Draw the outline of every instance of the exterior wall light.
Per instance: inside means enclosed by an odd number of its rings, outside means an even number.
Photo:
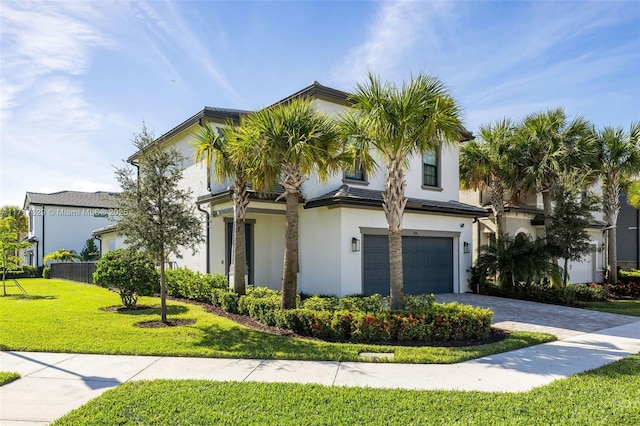
[[[358,238],[354,237],[353,236],[351,243],[352,252],[359,252],[360,250],[360,241]]]
[[[463,252],[466,254],[470,253],[470,244],[468,242],[464,242],[463,245]]]

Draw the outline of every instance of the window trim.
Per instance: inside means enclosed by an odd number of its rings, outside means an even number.
[[[343,171],[343,177],[342,182],[347,184],[351,184],[364,185],[364,186],[369,185],[368,176],[367,172],[366,171],[362,166],[359,161],[360,160],[356,160],[359,167],[362,173],[362,179],[358,179],[354,177],[348,176],[347,175],[347,171]]]

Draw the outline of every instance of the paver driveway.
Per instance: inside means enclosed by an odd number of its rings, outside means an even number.
[[[494,312],[493,323],[495,327],[511,330],[530,331],[536,331],[554,334],[560,341],[567,338],[640,321],[638,317],[607,313],[556,305],[539,303],[505,298],[464,293],[460,294],[451,293],[436,295],[436,300],[440,302],[455,302],[488,308]]]

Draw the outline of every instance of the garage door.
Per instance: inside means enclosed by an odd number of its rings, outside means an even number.
[[[436,237],[403,237],[403,269],[405,294],[448,293],[453,291],[453,239]],[[376,294],[389,295],[390,278],[388,244],[388,235],[363,235],[363,291],[365,295]]]

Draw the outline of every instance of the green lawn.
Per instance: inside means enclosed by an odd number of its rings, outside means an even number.
[[[20,374],[13,372],[0,371],[0,386],[11,382],[20,378]]]
[[[614,301],[600,302],[584,302],[583,304],[585,308],[603,312],[636,316],[640,316],[640,300],[612,300]]]
[[[7,350],[146,355],[289,359],[314,360],[360,361],[359,352],[395,352],[395,362],[410,363],[453,363],[554,340],[554,336],[537,333],[513,332],[511,337],[499,343],[472,347],[456,348],[424,347],[420,348],[329,343],[321,341],[278,336],[252,330],[224,318],[205,312],[201,306],[169,301],[168,306],[169,317],[196,320],[193,325],[150,329],[134,327],[135,323],[159,319],[159,308],[121,313],[100,309],[121,304],[118,295],[96,286],[59,280],[25,279],[20,281],[30,296],[0,297],[0,349]],[[139,305],[159,306],[159,298],[141,298]]]
[[[127,383],[108,392],[55,422],[55,426],[88,424],[155,425],[172,424],[251,425],[289,424],[304,425],[420,425],[424,424],[497,425],[640,425],[640,355],[634,355],[609,365],[523,393],[495,393],[448,391],[414,391],[362,388],[328,387],[317,385],[164,380]]]

